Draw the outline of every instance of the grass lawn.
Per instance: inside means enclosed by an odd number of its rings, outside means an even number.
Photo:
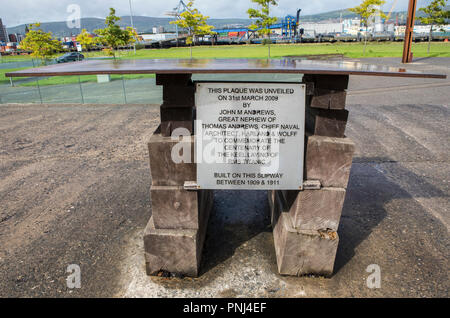
[[[277,44],[271,46],[271,58],[282,58],[283,56],[296,55],[337,54],[342,54],[347,57],[354,58],[362,58],[363,47],[363,43],[323,43],[315,44]],[[216,46],[198,46],[193,48],[193,58],[267,58],[267,46],[257,45],[234,45],[230,46],[222,45]],[[174,58],[189,58],[190,54],[188,47],[177,47],[165,49],[146,49],[138,50],[135,56],[132,50],[126,51],[121,51],[117,53],[119,59]],[[403,42],[368,42],[365,57],[402,57]],[[415,57],[450,57],[450,43],[440,42],[434,42],[431,46],[431,52],[427,55],[427,43],[413,43],[412,51]],[[78,76],[59,76],[38,81],[42,85],[54,85],[78,83]],[[0,69],[0,84],[9,83],[9,79],[4,77],[5,72],[13,71],[18,69]],[[155,76],[153,75],[135,74],[137,75],[124,75],[124,79],[131,79],[149,77]],[[96,81],[96,75],[90,75],[80,77],[81,82],[92,82]],[[8,61],[16,61],[24,60],[24,56],[7,56]],[[90,52],[88,57],[99,57],[103,56],[103,52]],[[111,80],[116,80],[121,79],[121,75],[113,75]],[[36,85],[34,82],[18,84],[22,86]],[[32,57],[25,57],[29,59]]]
[[[81,83],[90,82],[96,82],[97,78],[96,75],[86,75],[82,76],[58,76],[50,77],[39,80],[39,85],[43,86],[52,85],[57,85],[72,84],[77,83],[81,80]],[[27,69],[27,67],[23,68],[0,69],[0,84],[10,84],[10,79],[4,76],[5,73],[12,72],[20,70]],[[153,74],[131,74],[129,75],[123,75],[123,79],[130,79],[149,78],[156,76]],[[31,81],[24,83],[15,83],[16,86],[24,86],[24,87],[37,85],[35,81]],[[111,80],[122,80],[122,75],[111,75]],[[19,81],[23,77],[14,77],[13,82]]]
[[[52,85],[57,85],[72,84],[80,82],[82,83],[89,82],[96,82],[97,80],[96,75],[87,75],[79,77],[75,76],[58,76],[50,77],[39,80],[39,85],[43,86]],[[5,77],[5,73],[12,72],[30,68],[28,67],[24,67],[20,68],[10,68],[4,69],[0,68],[0,84],[10,84],[9,78]],[[4,63],[13,62],[29,61],[33,58],[30,56],[7,56],[2,58]],[[155,77],[155,74],[131,74],[129,75],[123,75],[123,79],[131,79],[148,78]],[[31,81],[26,83],[15,83],[15,86],[24,86],[24,87],[37,85],[35,81]],[[122,75],[111,75],[111,80],[122,80]],[[12,82],[18,81],[24,78],[20,77],[14,77]],[[121,52],[122,56],[124,56],[124,52]],[[93,56],[92,52],[89,56]]]
[[[12,72],[20,70],[27,69],[27,67],[23,68],[18,68],[4,69],[0,69],[0,84],[8,84],[10,83],[10,79],[6,77],[5,78],[5,73]],[[19,79],[21,78],[13,78],[13,80]]]
[[[43,86],[54,85],[74,84],[79,82],[83,83],[90,82],[97,82],[97,75],[85,75],[83,76],[56,76],[43,79],[39,81],[39,85]],[[131,74],[129,75],[123,75],[123,79],[134,79],[154,77],[156,76],[153,74]],[[111,75],[111,80],[113,81],[122,79],[122,75]],[[17,86],[34,86],[37,84],[33,81],[34,82],[22,83]]]
[[[279,58],[290,55],[341,54],[353,58],[361,58],[363,51],[363,43],[325,43],[317,44],[277,44],[271,46],[271,58]],[[193,58],[267,58],[267,46],[257,45],[235,45],[229,46],[222,45],[218,46],[198,46],[193,48]],[[174,48],[166,49],[156,49],[138,50],[136,56],[130,51],[121,52],[119,58],[127,59],[140,58],[189,58],[189,47]],[[403,49],[403,42],[368,42],[365,57],[401,57]],[[450,57],[450,44],[442,42],[434,42],[431,46],[431,52],[427,55],[427,43],[413,43],[412,51],[415,57],[425,57],[429,56],[438,57]],[[101,56],[102,52],[90,53],[90,56]]]
[[[29,55],[13,55],[9,56],[1,56],[0,59],[0,63],[18,62],[23,61],[29,61],[33,59],[33,57]]]

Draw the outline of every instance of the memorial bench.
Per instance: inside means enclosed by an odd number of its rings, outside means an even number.
[[[278,269],[281,274],[292,275],[315,274],[327,276],[332,274],[339,238],[337,233],[354,152],[354,143],[344,135],[349,112],[345,109],[346,95],[350,75],[359,75],[428,78],[446,78],[445,75],[420,73],[398,68],[362,64],[357,62],[297,59],[267,60],[248,59],[196,60],[107,60],[75,62],[7,73],[6,77],[25,76],[49,76],[103,74],[156,74],[156,85],[163,85],[163,103],[160,109],[161,123],[148,142],[152,182],[150,192],[152,204],[152,216],[144,232],[146,269],[150,276],[164,271],[190,276],[198,276],[203,244],[210,212],[213,206],[213,189],[251,189],[268,190],[269,201]],[[240,73],[257,74],[270,73],[298,74],[298,82],[276,83],[252,81],[192,81],[192,74],[213,74]],[[203,157],[208,149],[213,149],[210,162]],[[279,166],[272,167],[275,160]]]

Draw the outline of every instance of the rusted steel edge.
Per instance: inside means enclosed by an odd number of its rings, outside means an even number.
[[[256,69],[252,70],[222,70],[218,69],[214,70],[199,70],[194,69],[190,70],[125,70],[91,71],[56,72],[26,72],[20,71],[8,73],[5,73],[5,77],[30,77],[53,76],[69,76],[76,75],[80,76],[85,75],[105,75],[109,74],[113,75],[118,74],[124,75],[125,74],[234,74],[238,73],[243,74],[272,74],[276,73],[291,74],[307,74],[330,75],[349,75],[372,76],[398,77],[421,78],[429,78],[446,79],[448,75],[442,74],[418,73],[409,73],[395,72],[391,73],[387,72],[349,71],[335,71],[293,70],[260,70]]]

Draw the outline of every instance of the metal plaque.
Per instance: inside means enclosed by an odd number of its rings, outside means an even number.
[[[301,189],[303,181],[305,102],[305,85],[290,83],[263,83],[201,82],[196,84],[196,106],[197,118],[195,126],[196,139],[197,185],[202,189]]]

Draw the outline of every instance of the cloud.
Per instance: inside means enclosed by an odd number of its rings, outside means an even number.
[[[8,1],[2,0],[0,17],[7,26],[13,26],[21,24],[35,22],[64,21],[71,14],[67,12],[67,7],[71,4],[76,4],[80,6],[82,17],[99,17],[104,18],[108,13],[108,7],[114,7],[119,16],[130,15],[129,0],[37,0],[20,0]],[[278,16],[284,16],[288,14],[294,15],[297,9],[301,7],[303,15],[331,11],[351,7],[359,4],[362,0],[319,0],[311,1],[287,0],[279,0],[279,6],[272,9],[272,14]],[[196,0],[195,5],[202,13],[213,18],[247,18],[246,10],[253,4],[249,0],[217,1],[213,0]],[[165,12],[170,10],[177,5],[179,0],[132,0],[133,15],[163,17]],[[397,4],[396,10],[406,10],[407,6],[407,1],[402,1]],[[394,0],[388,0],[384,6],[384,10],[389,10]],[[430,2],[429,0],[418,0],[419,7]]]

